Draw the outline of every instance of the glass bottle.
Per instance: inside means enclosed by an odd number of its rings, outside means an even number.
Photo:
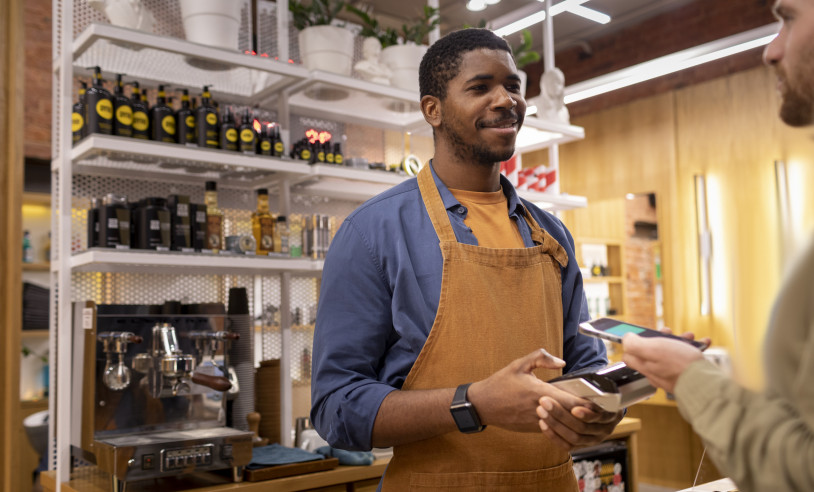
[[[30,232],[26,229],[23,234],[23,263],[34,263],[34,255]]]
[[[302,240],[302,217],[298,214],[290,214],[289,241],[290,257],[301,257],[303,253]]]
[[[269,211],[268,194],[267,189],[257,189],[257,207],[256,211],[252,213],[251,219],[252,225],[252,232],[256,242],[256,255],[266,255],[273,250],[274,224],[273,217]]]
[[[275,228],[275,238],[279,237],[279,252],[277,248],[275,243],[275,251],[287,256],[290,254],[289,245],[289,233],[286,216],[277,216]]]
[[[207,226],[206,247],[214,253],[218,253],[222,249],[223,239],[223,212],[218,208],[217,197],[217,186],[215,181],[207,181],[205,185],[205,199],[207,218]]]

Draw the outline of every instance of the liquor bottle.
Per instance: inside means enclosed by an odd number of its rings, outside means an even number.
[[[198,146],[204,148],[219,148],[219,120],[217,112],[211,100],[211,95],[209,91],[209,86],[203,86],[203,91],[201,97],[201,105],[195,111],[195,120]]]
[[[335,164],[340,165],[344,165],[343,162],[343,155],[341,149],[341,144],[339,143],[335,143],[333,147],[334,159]]]
[[[81,81],[81,87],[79,90],[78,102],[73,105],[72,110],[71,127],[72,125],[72,143],[75,144],[87,135],[86,134],[85,105],[87,86],[87,82]]]
[[[254,155],[256,152],[256,135],[253,126],[253,117],[250,109],[246,109],[243,119],[238,129],[239,137],[239,151],[245,154],[249,154]]]
[[[113,134],[118,136],[133,137],[133,110],[130,102],[124,94],[122,78],[122,74],[117,74],[113,97],[114,116],[113,125]]]
[[[321,164],[326,162],[326,153],[325,149],[328,144],[319,142],[315,142],[316,152],[316,162]]]
[[[207,226],[206,247],[216,254],[222,249],[223,239],[223,212],[218,208],[217,197],[217,186],[215,181],[207,181],[205,184],[205,197]]]
[[[285,149],[281,136],[279,126],[275,124],[272,129],[272,137],[273,157],[282,157],[284,153]]]
[[[287,220],[285,216],[279,215],[276,220],[274,239],[274,250],[276,253],[280,253],[287,256],[290,254],[289,243],[290,242],[289,231],[287,224]]]
[[[270,134],[272,130],[270,126],[266,125],[262,125],[260,131],[258,135],[257,154],[265,156],[271,156],[273,152],[272,138]]]
[[[226,106],[224,111],[220,129],[220,148],[224,150],[234,151],[238,151],[238,133],[234,123],[231,111],[229,106]]]
[[[113,104],[111,94],[104,88],[101,73],[101,69],[97,65],[94,69],[93,85],[86,92],[85,121],[87,125],[87,134],[98,133],[110,135],[113,130]]]
[[[159,88],[156,103],[150,110],[150,118],[151,134],[152,140],[163,142],[172,143],[176,143],[176,124],[174,112],[166,103],[165,85],[159,85]]]
[[[147,140],[150,138],[149,117],[149,111],[148,104],[142,100],[142,92],[137,81],[132,83],[131,105],[133,113],[132,136],[135,138]]]
[[[326,152],[325,159],[326,163],[331,164],[335,164],[335,156],[332,144],[329,141],[325,143],[325,154]]]
[[[256,211],[252,213],[251,219],[252,225],[252,232],[256,242],[256,255],[266,255],[273,249],[274,223],[272,215],[269,211],[268,194],[267,189],[257,189],[257,207]]]
[[[190,104],[190,99],[188,89],[182,89],[181,107],[176,113],[176,121],[178,129],[178,143],[182,145],[193,146],[197,146],[196,139],[196,119]]]

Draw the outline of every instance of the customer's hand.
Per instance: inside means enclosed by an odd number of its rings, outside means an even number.
[[[575,448],[593,445],[603,441],[614,429],[623,416],[623,412],[608,412],[585,400],[581,400],[581,404],[574,405],[569,408],[569,400],[558,399],[550,396],[545,396],[540,399],[536,412],[539,419],[538,424],[540,429],[553,443],[567,451],[571,451]]]
[[[675,340],[660,337],[654,338],[644,338],[634,334],[626,334],[623,338],[623,346],[624,350],[623,361],[630,367],[644,374],[652,384],[672,393],[679,377],[692,362],[703,358],[702,352],[690,344]]]
[[[566,396],[570,396],[539,379],[532,371],[538,368],[558,369],[566,366],[564,361],[550,354],[542,348],[515,360],[486,379],[474,383],[469,387],[468,396],[477,412],[482,424],[492,425],[519,432],[539,432],[536,410],[539,398],[554,389]],[[585,401],[572,396],[569,404],[574,405]]]

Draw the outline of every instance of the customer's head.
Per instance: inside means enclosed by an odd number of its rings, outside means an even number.
[[[778,35],[764,50],[764,61],[775,68],[778,79],[778,90],[782,98],[780,116],[783,121],[792,126],[805,126],[814,124],[814,0],[776,0],[773,11],[782,24]]]
[[[463,55],[468,52],[478,49],[486,49],[503,50],[512,53],[508,43],[488,29],[469,28],[452,32],[443,37],[429,47],[421,62],[419,70],[419,78],[420,96],[431,95],[443,100],[446,95],[447,84],[458,74]]]

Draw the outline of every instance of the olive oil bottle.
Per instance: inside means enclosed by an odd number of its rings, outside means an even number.
[[[274,223],[274,219],[269,211],[268,194],[267,189],[257,189],[257,207],[256,211],[252,213],[251,219],[252,227],[252,232],[256,242],[256,255],[266,255],[273,249]]]
[[[204,148],[219,148],[219,120],[217,111],[211,101],[211,95],[209,91],[209,86],[204,86],[201,98],[201,105],[195,111],[195,120],[198,146]]]
[[[217,186],[215,181],[207,181],[205,184],[205,196],[207,228],[206,241],[206,248],[212,250],[212,252],[217,253],[223,248],[223,212],[218,208],[217,197]]]
[[[101,73],[101,69],[97,65],[94,69],[93,85],[86,92],[85,120],[88,134],[95,133],[108,134],[112,134],[113,128],[113,104],[111,94],[104,88]]]
[[[220,148],[224,150],[234,151],[238,151],[238,132],[235,126],[233,117],[229,106],[226,106],[224,110],[220,131]]]
[[[86,136],[85,114],[87,83],[81,80],[81,86],[79,90],[78,101],[73,105],[72,110],[71,124],[72,130],[72,143],[75,144]]]
[[[153,140],[162,142],[175,143],[176,139],[176,125],[174,112],[166,103],[165,85],[159,85],[159,89],[156,103],[150,110],[150,116],[151,136]]]
[[[118,136],[133,137],[133,110],[130,102],[124,94],[122,78],[122,74],[117,74],[116,79],[116,84],[114,88],[113,102],[114,110],[113,134]]]
[[[254,155],[256,152],[256,134],[253,128],[253,116],[251,110],[246,109],[242,122],[239,127],[239,149],[241,153]]]
[[[149,119],[149,112],[147,103],[142,100],[142,92],[137,81],[132,83],[131,105],[133,113],[132,136],[135,138],[148,140],[150,138]]]
[[[176,118],[178,133],[178,143],[182,145],[193,146],[197,146],[196,133],[196,119],[190,104],[190,97],[187,89],[182,89],[181,107],[176,113]]]

